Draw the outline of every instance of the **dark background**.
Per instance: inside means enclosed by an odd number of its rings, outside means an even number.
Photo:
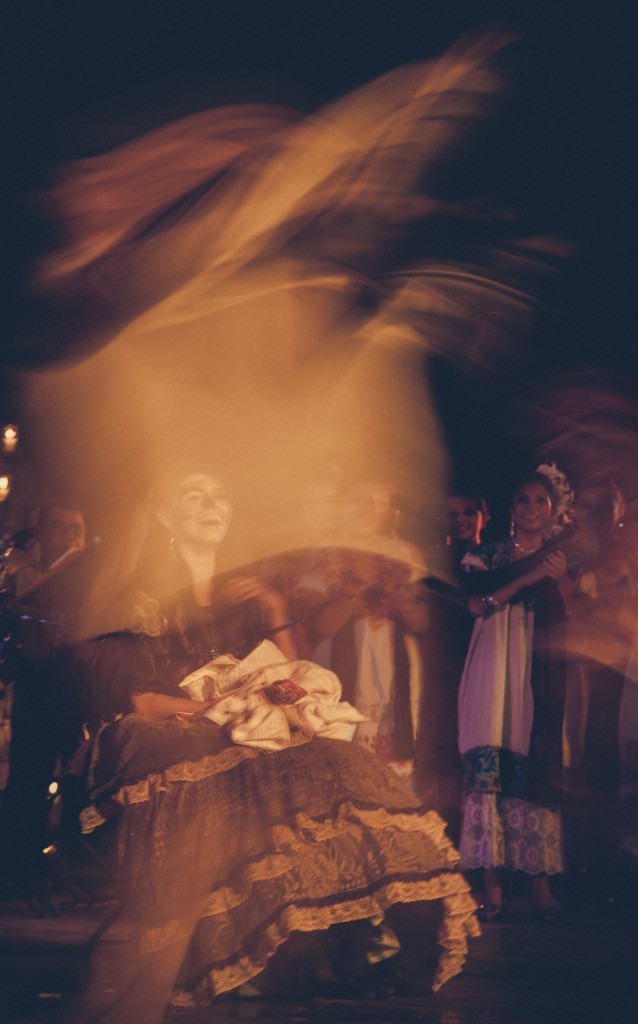
[[[469,369],[439,361],[429,368],[458,475],[475,480],[496,502],[537,445],[532,411],[551,387],[580,378],[632,399],[638,377],[638,347],[634,323],[636,266],[635,169],[632,140],[635,130],[635,33],[631,3],[460,2],[437,0],[378,2],[248,2],[244,0],[131,0],[127,3],[57,0],[10,0],[2,5],[4,91],[3,198],[3,329],[6,371],[20,363],[21,335],[29,316],[26,286],[29,264],[49,242],[29,197],[44,185],[58,162],[102,151],[157,124],[212,105],[262,99],[309,111],[400,64],[438,55],[467,31],[495,28],[511,29],[518,37],[507,58],[508,95],[499,118],[485,131],[461,170],[465,192],[493,198],[516,212],[517,232],[560,236],[574,244],[573,254],[546,286],[526,343],[513,357]],[[14,378],[7,372],[0,397],[3,421],[19,416],[19,394]],[[453,253],[454,238],[442,242]]]

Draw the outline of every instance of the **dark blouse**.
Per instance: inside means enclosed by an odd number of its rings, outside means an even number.
[[[133,695],[147,692],[184,696],[178,684],[191,672],[222,654],[231,654],[241,659],[269,634],[258,602],[248,601],[233,607],[223,606],[223,593],[213,607],[203,608],[196,603],[192,589],[188,587],[180,591],[161,606],[166,626],[159,635],[152,635],[142,630],[111,633],[85,642],[74,651],[72,675],[87,720],[92,723],[105,722],[132,711],[131,699]]]

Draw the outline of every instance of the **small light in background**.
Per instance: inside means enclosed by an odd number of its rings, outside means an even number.
[[[11,481],[9,475],[2,475],[0,478],[0,502],[4,502],[9,495],[11,487]]]
[[[1,436],[2,440],[2,446],[5,453],[10,453],[14,452],[18,444],[19,438],[18,430],[16,426],[12,424],[8,424],[3,427]]]
[[[48,791],[51,796],[55,796],[59,790],[59,783],[54,780],[49,784]]]

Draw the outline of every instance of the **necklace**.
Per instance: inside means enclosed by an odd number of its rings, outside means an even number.
[[[514,539],[513,544],[514,548],[522,554],[530,554],[536,552],[542,546],[539,544],[535,547],[526,548]]]

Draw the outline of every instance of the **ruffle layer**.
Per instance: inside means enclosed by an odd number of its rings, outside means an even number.
[[[476,916],[476,905],[462,876],[450,874],[424,883],[389,883],[372,897],[367,896],[325,907],[290,906],[282,909],[276,920],[263,929],[257,948],[251,955],[240,954],[233,963],[210,962],[198,986],[206,992],[220,995],[236,988],[258,975],[266,966],[268,961],[295,931],[312,932],[324,931],[334,925],[363,920],[374,920],[379,916],[379,908],[422,901],[442,901],[442,918],[436,939],[441,949],[431,988],[436,992],[450,979],[462,971],[468,952],[468,939],[481,935]],[[152,953],[172,944],[184,934],[179,920],[172,920],[165,925],[148,929],[142,933],[142,952]],[[205,917],[214,916],[207,908]]]
[[[306,813],[297,815],[295,829],[278,826],[273,830],[273,840],[283,847],[243,866],[240,885],[224,884],[207,895],[202,912],[199,947],[206,946],[211,953],[202,984],[217,995],[227,992],[256,976],[294,931],[315,932],[348,922],[377,919],[395,904],[439,901],[442,909],[437,941],[441,949],[432,986],[434,991],[461,971],[467,955],[469,937],[481,934],[475,916],[476,907],[464,877],[455,870],[459,856],[445,835],[443,821],[433,812],[393,813],[384,808],[358,809],[350,802],[341,806],[338,819],[314,822]],[[357,881],[364,889],[352,895],[342,890],[342,879],[348,872],[331,880],[322,874],[327,883],[309,895],[303,876],[304,853],[311,849],[314,861],[322,843],[342,846],[345,831],[353,838],[365,864],[365,853],[360,844],[361,832],[374,833],[382,852],[377,852],[378,869],[370,871],[363,868]],[[154,952],[180,938],[180,920],[174,918],[169,922],[145,929],[142,938],[143,952]],[[277,906],[273,916],[255,923],[252,910],[255,904],[268,908]],[[250,951],[241,935],[250,919]],[[400,850],[413,846],[405,864]],[[309,868],[316,881],[317,863]],[[299,902],[287,893],[303,894]],[[232,941],[235,920],[237,924],[236,942]],[[429,871],[424,865],[426,848]]]
[[[438,905],[440,954],[433,984],[435,990],[463,968],[468,937],[479,933],[469,886],[458,870],[459,855],[446,836],[444,823],[435,812],[425,810],[400,780],[374,757],[346,742],[317,739],[273,754],[233,746],[195,760],[182,760],[108,791],[108,803],[119,808],[117,842],[118,878],[122,902],[141,936],[142,951],[150,955],[187,936],[192,926],[181,914],[195,900],[202,908],[190,950],[190,984],[203,983],[217,995],[230,990],[258,974],[293,931],[315,932],[348,922],[382,919],[392,905],[425,902]]]

